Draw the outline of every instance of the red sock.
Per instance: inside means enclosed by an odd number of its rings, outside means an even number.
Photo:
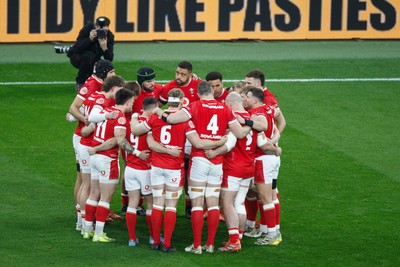
[[[219,216],[220,212],[219,209],[210,209],[212,210],[208,210],[207,225],[208,223],[208,238],[206,244],[206,245],[211,246],[209,245],[214,245],[214,241],[216,233],[218,228],[219,222]]]
[[[280,203],[278,200],[277,203],[274,203],[276,216],[276,225],[280,225]]]
[[[258,208],[258,204],[257,206],[258,201],[256,198],[252,199],[245,198],[245,205],[247,216],[247,220],[252,221],[256,221],[257,214]]]
[[[263,204],[259,202],[258,205],[259,208],[261,212],[260,213],[260,224],[263,225],[267,225],[267,218],[265,217],[265,213],[261,211],[263,211]]]
[[[97,206],[93,206],[87,203],[85,205],[85,220],[89,222],[93,222],[95,217]]]
[[[132,240],[130,239],[136,240],[136,231],[135,233],[137,217],[136,213],[127,212],[126,215],[126,223],[129,235],[129,239]]]
[[[150,215],[146,214],[146,222],[148,226],[149,231],[149,235],[154,239],[152,226],[152,217],[150,213]]]
[[[166,247],[170,247],[171,245],[171,241],[173,232],[175,227],[176,221],[176,211],[172,210],[166,210],[165,214],[164,215],[164,244]]]
[[[97,222],[106,222],[107,217],[108,213],[109,215],[110,209],[106,208],[102,206],[98,206],[96,210],[96,215],[95,213],[96,221]]]
[[[229,228],[228,231],[229,235],[229,239],[230,243],[235,243],[233,244],[237,243],[238,240],[239,242],[239,232],[238,228]]]
[[[162,223],[162,211],[153,207],[152,211],[152,215],[151,217],[153,233],[154,244],[160,244],[160,238]]]
[[[193,244],[195,248],[196,248],[201,245],[202,233],[203,225],[204,227],[203,210],[201,209],[199,210],[192,210],[191,217],[191,221],[193,234],[194,240]]]
[[[276,214],[274,205],[271,202],[270,206],[269,204],[264,205],[264,214],[266,218],[266,223],[268,228],[274,228],[276,225]],[[267,205],[271,207],[266,207]]]

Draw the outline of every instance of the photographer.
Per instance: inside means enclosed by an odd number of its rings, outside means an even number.
[[[76,90],[78,90],[91,75],[93,72],[94,63],[103,57],[107,60],[112,61],[114,56],[113,50],[114,46],[114,34],[109,30],[110,20],[106,17],[102,16],[97,18],[95,24],[89,23],[80,30],[76,43],[66,51],[71,63],[74,67],[79,69],[76,79]]]

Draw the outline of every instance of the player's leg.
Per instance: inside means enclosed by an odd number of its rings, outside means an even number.
[[[276,216],[275,207],[273,203],[273,194],[272,183],[274,176],[274,165],[276,164],[274,161],[275,156],[263,156],[261,160],[256,160],[255,167],[256,165],[255,179],[256,187],[257,185],[258,196],[261,201],[263,205],[263,209],[264,215],[266,219],[267,228],[268,232],[266,236],[257,240],[254,244],[261,245],[276,245],[280,243],[277,241],[276,228]]]
[[[205,193],[205,189],[207,182],[207,176],[204,174],[207,173],[209,168],[209,164],[206,160],[199,157],[193,157],[189,164],[189,169],[188,176],[189,174],[188,187],[189,193],[192,205],[191,220],[193,236],[193,244],[190,246],[185,248],[185,251],[196,254],[201,254],[202,252],[201,244],[202,236],[202,230],[204,225],[203,210],[204,201]]]
[[[84,228],[84,223],[82,223],[81,210],[85,207],[81,207],[78,200],[78,195],[80,188],[82,182],[81,175],[79,160],[78,148],[80,141],[81,137],[74,133],[72,138],[74,151],[75,155],[76,169],[76,177],[74,187],[74,196],[76,211],[77,215],[76,230],[80,231]]]
[[[90,161],[91,168],[90,185],[90,193],[86,201],[85,206],[85,221],[84,238],[87,239],[92,238],[94,233],[93,229],[93,225],[98,204],[100,198],[99,177],[99,172],[97,168],[96,169],[98,155],[94,154],[96,155],[91,156]]]
[[[135,246],[138,244],[138,240],[136,236],[137,211],[140,195],[140,184],[137,177],[136,172],[133,168],[126,166],[124,171],[125,183],[126,188],[129,201],[128,200],[128,205],[126,209],[126,214],[125,218],[129,236],[128,246]]]
[[[222,179],[222,164],[214,164],[210,163],[209,171],[208,172],[207,183],[205,193],[205,199],[207,206],[208,215],[207,220],[208,235],[206,245],[208,247],[214,247],[214,242],[219,223],[220,212],[219,207],[219,201]]]
[[[153,244],[151,244],[151,249],[157,250],[161,248],[161,242],[160,238],[162,226],[164,205],[165,205],[165,187],[163,173],[163,169],[153,166],[152,166],[150,175],[151,179],[153,199],[153,204],[151,217],[153,234]]]
[[[221,187],[220,203],[225,215],[225,222],[228,229],[229,241],[224,244],[224,246],[219,248],[220,251],[227,252],[239,251],[241,247],[240,248],[239,233],[239,217],[234,205],[235,200],[238,192],[241,179],[235,177],[224,175]]]
[[[118,159],[114,159],[103,155],[97,155],[98,163],[97,169],[102,175],[99,176],[100,194],[100,198],[96,212],[96,222],[95,233],[93,237],[93,242],[114,242],[116,239],[109,238],[104,232],[104,228],[107,217],[110,211],[110,203],[114,193],[118,184],[119,174],[119,166]]]
[[[81,178],[82,180],[80,188],[78,194],[78,202],[81,208],[81,213],[82,221],[83,225],[85,225],[86,217],[86,212],[85,205],[90,193],[91,170],[90,163],[90,156],[88,152],[88,146],[82,145],[80,144],[78,147],[78,152],[80,161],[81,171]],[[83,229],[82,234],[84,234],[84,230]]]
[[[165,200],[164,230],[164,243],[162,251],[165,252],[172,252],[176,251],[176,248],[172,247],[171,242],[173,232],[175,228],[176,220],[176,208],[180,197],[182,193],[182,189],[184,182],[184,169],[180,170],[169,170],[165,172],[166,195]]]

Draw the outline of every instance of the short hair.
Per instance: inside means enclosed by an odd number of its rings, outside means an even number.
[[[264,87],[265,80],[265,76],[263,72],[260,70],[256,69],[251,71],[246,74],[246,77],[251,78],[259,79],[262,87],[263,85]]]
[[[146,110],[153,109],[158,106],[158,103],[156,98],[154,97],[146,97],[143,101],[142,106],[143,104],[143,110],[148,111]]]
[[[245,81],[242,80],[234,82],[233,87],[235,88],[239,88],[243,89],[246,85]]]
[[[242,90],[241,93],[242,94],[247,95],[247,92],[251,89],[249,88],[254,88],[256,87],[252,86],[245,85]]]
[[[135,97],[139,96],[140,92],[140,88],[139,84],[135,81],[130,81],[132,82],[126,82],[124,88],[125,88],[132,91],[133,92]]]
[[[179,68],[185,69],[189,71],[190,72],[192,72],[193,68],[192,64],[190,62],[186,61],[181,61],[178,65]]]
[[[177,88],[173,88],[175,89],[170,90],[168,94],[168,98],[171,97],[175,98],[179,98],[181,100],[184,96],[184,94],[182,90]],[[180,103],[181,102],[172,102],[168,101],[168,106],[173,107],[178,107]]]
[[[102,91],[107,92],[109,92],[112,88],[116,86],[119,87],[123,87],[125,86],[125,82],[123,78],[121,76],[115,75],[113,76],[111,76],[105,79],[102,89]]]
[[[263,103],[264,102],[264,98],[265,98],[263,90],[259,88],[252,86],[248,86],[249,88],[246,94],[250,92],[252,93],[252,96],[258,99],[260,103]]]
[[[128,89],[123,88],[119,90],[118,90],[115,95],[115,99],[116,105],[123,105],[132,98],[134,97],[134,93]]]
[[[211,71],[213,72],[210,72],[206,75],[205,80],[207,81],[211,81],[218,80],[222,81],[223,78],[221,73],[216,71]]]
[[[240,94],[236,92],[232,92],[228,94],[225,101],[227,103],[239,103],[241,104],[243,100]]]
[[[211,85],[206,81],[203,81],[199,83],[198,88],[198,94],[202,96],[210,94],[213,94],[213,90]]]

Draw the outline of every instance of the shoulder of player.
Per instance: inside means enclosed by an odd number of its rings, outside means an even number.
[[[175,80],[172,80],[166,84],[162,86],[162,89],[171,89],[176,87],[177,85]]]

